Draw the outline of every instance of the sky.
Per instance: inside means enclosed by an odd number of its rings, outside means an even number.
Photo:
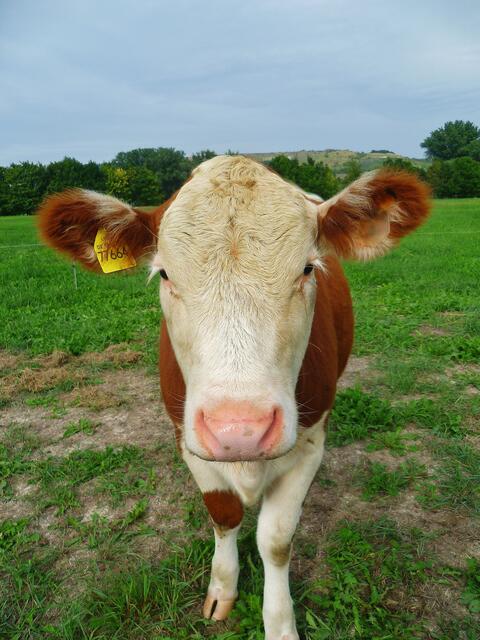
[[[480,2],[473,0],[165,0],[0,0],[0,166],[23,160],[47,163],[68,156],[82,160],[109,161],[120,151],[141,147],[175,147],[189,154],[199,150],[258,152],[334,148],[361,151],[388,149],[409,156],[422,157],[421,140],[448,120],[471,120],[480,126]]]

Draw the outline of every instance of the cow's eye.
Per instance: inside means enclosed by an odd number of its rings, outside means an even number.
[[[313,271],[314,267],[312,264],[307,264],[305,267],[303,272],[305,276],[307,276]]]
[[[160,275],[162,279],[167,280],[168,280],[168,276],[165,270],[163,269],[162,268],[159,272]]]

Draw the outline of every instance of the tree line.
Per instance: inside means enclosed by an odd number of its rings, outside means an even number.
[[[0,215],[33,214],[45,196],[69,188],[77,187],[94,190],[110,194],[137,206],[157,205],[172,195],[185,181],[194,167],[216,154],[210,150],[200,151],[189,158],[180,150],[159,147],[139,149],[118,153],[111,162],[98,164],[94,162],[82,163],[71,157],[46,165],[28,162],[15,163],[7,167],[0,167]],[[385,160],[384,165],[393,169],[402,169],[413,172],[431,185],[434,195],[440,198],[480,197],[480,129],[471,122],[457,120],[435,130],[421,143],[431,163],[426,170],[403,158],[390,158]],[[279,155],[266,163],[285,178],[297,184],[306,191],[328,198],[361,175],[362,169],[358,160],[349,160],[343,167],[340,175],[335,174],[329,166],[310,157],[303,163],[283,155]]]
[[[0,167],[0,215],[32,214],[47,195],[75,187],[108,193],[134,205],[157,205],[166,199],[182,185],[196,165],[215,155],[213,151],[205,150],[195,154],[189,158],[181,151],[170,148],[147,148],[118,153],[111,162],[98,164],[94,162],[82,163],[75,159],[67,157],[60,161],[53,162],[47,165],[29,162],[14,163],[7,167]]]

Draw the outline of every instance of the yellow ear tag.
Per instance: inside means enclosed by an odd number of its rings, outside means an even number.
[[[128,247],[125,243],[121,247],[116,247],[106,244],[105,240],[107,233],[106,228],[99,228],[94,243],[94,249],[103,272],[109,273],[130,268],[136,266],[136,262]]]

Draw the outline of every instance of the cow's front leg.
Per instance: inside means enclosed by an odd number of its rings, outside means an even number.
[[[296,460],[293,466],[285,473],[278,476],[265,493],[258,521],[257,536],[257,543],[264,566],[265,579],[264,590],[263,613],[266,640],[298,640],[298,636],[289,585],[289,566],[293,536],[301,514],[302,504],[322,458],[323,453],[324,433],[323,421],[313,427],[296,452]],[[281,465],[280,459],[277,464]]]
[[[237,538],[243,516],[243,505],[237,494],[231,491],[216,469],[215,463],[202,460],[183,450],[183,456],[201,491],[213,524],[215,539],[215,549],[212,561],[211,577],[203,609],[204,617],[216,620],[222,620],[226,618],[232,609],[237,597],[237,586],[239,571],[239,563],[237,545]]]
[[[237,597],[237,584],[239,572],[239,564],[237,544],[237,537],[243,515],[243,508],[239,497],[231,491],[221,490],[217,490],[203,493],[204,500],[213,522],[215,539],[215,550],[212,562],[211,576],[203,611],[205,617],[217,620],[224,620],[230,612]]]

